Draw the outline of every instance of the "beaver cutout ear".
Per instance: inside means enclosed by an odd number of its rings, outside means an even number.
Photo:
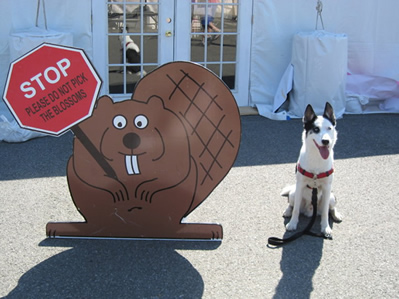
[[[96,102],[95,106],[96,110],[101,104],[102,109],[104,107],[109,107],[114,104],[113,100],[108,96],[103,96],[99,98]]]
[[[162,108],[164,109],[165,107],[163,99],[157,96],[152,96],[147,100],[147,104],[154,105],[158,105]]]

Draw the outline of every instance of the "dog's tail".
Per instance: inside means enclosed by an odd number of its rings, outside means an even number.
[[[292,191],[294,191],[295,187],[295,185],[291,185],[284,187],[281,193],[279,194],[284,197],[289,197],[289,193]]]

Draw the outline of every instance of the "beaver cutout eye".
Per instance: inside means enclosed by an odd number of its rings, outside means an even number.
[[[313,132],[317,134],[318,133],[320,132],[320,128],[318,127],[314,127],[313,130]]]
[[[148,123],[148,120],[146,116],[142,115],[138,115],[134,120],[134,122],[135,126],[139,129],[143,129],[147,127]]]
[[[125,117],[121,115],[118,115],[114,117],[113,122],[114,127],[118,129],[122,129],[126,127],[127,123],[127,121]]]

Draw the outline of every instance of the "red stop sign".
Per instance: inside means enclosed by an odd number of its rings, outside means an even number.
[[[101,84],[101,80],[82,49],[73,48],[44,43],[13,62],[10,66],[3,97],[5,102],[21,127],[55,135],[59,135],[90,116],[94,107]]]

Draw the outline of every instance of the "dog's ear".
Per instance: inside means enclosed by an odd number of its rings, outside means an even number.
[[[323,117],[327,118],[335,127],[336,124],[336,120],[334,112],[332,107],[329,102],[326,102],[325,108],[324,112]]]
[[[313,122],[317,117],[311,105],[309,104],[308,104],[305,111],[303,119],[303,123],[306,123]]]

